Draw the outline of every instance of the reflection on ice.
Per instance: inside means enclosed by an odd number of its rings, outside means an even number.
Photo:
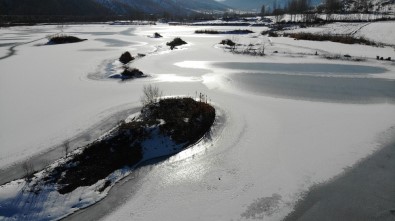
[[[200,81],[201,79],[196,77],[188,76],[182,76],[174,74],[161,74],[156,76],[155,79],[156,80],[160,82],[189,82]]]
[[[137,42],[130,42],[117,39],[109,38],[97,38],[96,41],[99,41],[107,44],[108,47],[118,47],[133,46],[139,45],[139,43]]]
[[[202,139],[195,144],[171,157],[166,161],[166,164],[170,164],[182,161],[186,162],[202,155],[206,154],[209,149],[216,146],[217,142],[221,138],[221,134],[224,128],[226,117],[224,111],[219,108],[218,106],[214,105],[216,109],[216,117],[215,121],[210,130]],[[200,182],[202,178],[211,168],[205,163],[199,164],[195,164],[201,161],[193,161],[194,165],[193,167],[185,167],[181,170],[178,170],[174,173],[170,174],[166,176],[165,182],[169,184],[177,182],[181,182],[187,179],[194,182]]]
[[[267,94],[272,96],[296,99],[315,100],[329,102],[352,103],[395,103],[395,80],[372,78],[331,77],[313,76],[289,75],[275,74],[257,73],[247,74],[244,73],[231,75],[232,83],[241,89],[255,93],[260,93]]]
[[[182,61],[184,62],[180,62],[173,64],[179,67],[186,68],[204,69],[207,69],[208,65],[207,66],[208,62],[206,61]]]
[[[319,74],[356,75],[377,74],[386,72],[387,70],[383,68],[370,66],[358,65],[332,64],[328,64],[320,63],[322,64],[306,63],[296,63],[292,64],[288,63],[264,63],[230,62],[218,62],[213,64],[213,66],[216,67],[229,69],[254,71],[274,73],[284,73],[295,74],[299,73],[306,74]]]
[[[336,64],[315,64],[311,63],[299,64],[273,63],[215,62],[210,65],[214,72],[203,76],[203,83],[210,88],[220,88],[224,89],[237,88],[252,93],[264,94],[269,96],[286,98],[329,102],[350,103],[395,103],[395,80],[368,77],[371,74],[377,74],[389,71],[384,68],[371,66]],[[207,64],[207,62],[188,61],[177,64],[184,67],[198,67],[203,64]]]

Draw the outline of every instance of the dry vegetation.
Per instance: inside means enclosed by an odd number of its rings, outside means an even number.
[[[71,36],[63,34],[57,34],[55,35],[47,36],[48,42],[47,44],[51,45],[52,44],[59,44],[74,43],[81,42],[86,40],[88,39],[81,39],[77,37],[73,36]]]
[[[306,33],[300,32],[302,33],[284,33],[285,38],[286,37],[290,37],[299,40],[321,41],[329,41],[342,43],[347,44],[361,44],[365,45],[380,46],[376,43],[363,38],[362,37],[358,38],[348,35],[340,35],[320,34]]]
[[[171,42],[167,42],[166,44],[168,47],[169,45],[172,51],[176,46],[178,46],[183,45],[188,43],[186,42],[180,38],[178,37],[176,38],[174,38]]]
[[[214,121],[215,117],[215,110],[207,101],[202,95],[199,102],[191,98],[169,98],[160,100],[161,92],[157,87],[149,86],[145,86],[144,91],[145,99],[142,100],[144,105],[141,111],[140,117],[134,119],[130,122],[123,122],[112,132],[104,138],[88,145],[80,152],[71,154],[66,162],[53,169],[44,179],[45,183],[55,183],[59,186],[58,193],[65,194],[71,192],[77,188],[83,186],[89,186],[94,184],[100,180],[104,179],[113,172],[119,169],[136,166],[143,158],[144,152],[142,143],[148,139],[155,139],[155,130],[159,129],[159,133],[164,136],[169,137],[175,144],[180,145],[185,148],[201,139],[210,128]],[[31,176],[31,169],[27,164],[26,169],[26,174]],[[110,180],[106,180],[103,190],[112,183]],[[156,148],[160,149],[161,145]]]
[[[254,33],[253,31],[246,29],[240,29],[228,31],[224,31],[212,30],[209,29],[205,30],[196,30],[195,33],[198,34],[247,34]]]

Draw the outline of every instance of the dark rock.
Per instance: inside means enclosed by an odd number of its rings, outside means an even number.
[[[123,78],[135,78],[142,77],[144,76],[143,72],[138,69],[134,68],[132,69],[126,68],[121,74]]]
[[[154,38],[162,38],[163,36],[156,32],[154,34]]]
[[[167,44],[165,45],[170,46],[171,50],[172,50],[177,46],[183,45],[188,43],[184,41],[181,38],[177,37],[178,38],[174,38],[171,42],[167,42]]]
[[[121,63],[126,64],[133,60],[134,60],[134,59],[129,52],[125,52],[120,56],[119,60]]]

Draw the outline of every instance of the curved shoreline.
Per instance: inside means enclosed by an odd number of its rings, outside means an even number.
[[[140,183],[152,168],[150,166],[166,162],[166,160],[170,157],[166,156],[156,158],[147,160],[139,163],[133,171],[127,176],[123,178],[112,186],[106,197],[92,205],[81,209],[61,219],[63,221],[95,220],[102,219],[124,203],[137,192],[141,184]],[[216,110],[221,112],[221,114],[216,116],[216,118],[209,132],[204,135],[201,139],[187,147],[182,151],[192,148],[197,145],[209,143],[212,139],[212,137],[220,137],[216,135],[221,134],[225,121],[226,117],[222,111],[216,107]],[[192,155],[199,154],[198,152]]]
[[[14,44],[10,47],[8,49],[8,53],[5,55],[1,57],[0,56],[0,60],[2,60],[10,57],[16,54],[17,50],[15,48],[20,46],[35,42],[46,38],[45,36],[44,38],[36,39],[28,42],[24,42],[16,44]]]
[[[23,161],[18,162],[0,170],[0,186],[11,181],[22,178],[26,174],[23,168],[23,164],[27,162],[31,163],[35,171],[39,171],[43,169],[51,163],[55,161],[64,156],[63,144],[59,144],[53,146],[46,151],[37,154]],[[141,107],[134,107],[121,110],[112,115],[109,116],[97,123],[88,128],[84,131],[76,135],[68,140],[70,145],[70,151],[77,149],[86,145],[101,137],[104,133],[110,130],[116,126],[120,121],[126,119],[130,115],[139,111]]]
[[[314,220],[378,220],[389,221],[395,219],[395,157],[395,127],[389,130],[393,138],[383,144],[382,147],[340,175],[334,178],[328,182],[311,187],[303,198],[297,201],[293,211],[282,220],[287,221],[299,220],[303,221]]]

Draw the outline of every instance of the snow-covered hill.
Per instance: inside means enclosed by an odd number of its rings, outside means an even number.
[[[196,11],[226,11],[229,7],[213,0],[143,0],[145,1],[137,0],[0,0],[0,15],[42,15],[83,16],[123,15],[132,15],[141,13],[154,14],[169,14],[184,15]]]
[[[266,11],[271,11],[274,7],[279,8],[283,8],[288,4],[288,0],[242,0],[244,1],[238,0],[225,0],[220,2],[224,4],[235,9],[246,10],[251,11],[255,11],[259,12],[260,11],[262,6],[265,5]],[[311,3],[313,5],[317,5],[321,3],[321,0],[312,0]]]
[[[217,2],[213,0],[157,0],[147,0],[143,1],[135,0],[94,0],[98,3],[110,9],[114,12],[120,14],[125,14],[125,6],[126,6],[140,12],[154,14],[160,13],[183,14],[187,14],[194,11],[213,11],[211,10],[220,11],[224,11],[228,9],[228,7]]]

